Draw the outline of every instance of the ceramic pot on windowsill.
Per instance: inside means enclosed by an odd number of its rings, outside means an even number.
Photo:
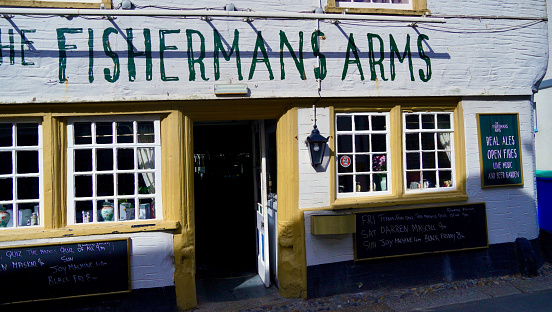
[[[114,208],[112,204],[110,202],[106,201],[105,201],[102,206],[101,210],[101,214],[103,221],[113,221],[114,213]]]
[[[8,222],[9,223],[11,216],[6,210],[6,208],[2,206],[0,206],[0,227],[7,227]]]

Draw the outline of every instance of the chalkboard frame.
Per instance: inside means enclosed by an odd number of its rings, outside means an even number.
[[[408,253],[384,256],[364,258],[359,258],[357,250],[357,237],[359,234],[360,229],[357,225],[357,232],[353,234],[354,252],[354,262],[396,258],[412,256],[434,254],[441,253],[466,251],[486,249],[489,247],[488,228],[486,209],[486,205],[485,202],[479,202],[475,203],[456,204],[441,206],[419,207],[395,209],[382,209],[358,212],[355,212],[355,218],[362,214],[383,212],[408,211],[422,210],[427,209],[452,208],[459,207],[478,206],[483,205],[485,239],[486,243],[484,245],[470,248],[449,249],[437,250],[426,252]]]
[[[499,187],[508,186],[524,186],[522,153],[521,148],[520,132],[519,115],[518,113],[477,113],[477,119],[478,141],[479,146],[480,166],[481,188]],[[515,116],[515,122],[517,129],[517,138],[516,142],[517,149],[519,153],[519,157],[516,161],[517,166],[519,167],[520,173],[520,183],[510,183],[492,184],[486,183],[486,178],[491,171],[485,171],[484,153],[483,148],[484,141],[482,137],[481,122],[481,116],[491,116],[498,117],[511,116]]]
[[[125,289],[105,292],[105,291],[92,292],[76,295],[58,296],[47,298],[30,298],[26,300],[17,300],[6,302],[0,302],[0,306],[1,306],[19,303],[39,302],[75,298],[79,298],[95,296],[115,294],[122,294],[131,293],[131,278],[130,255],[130,237],[119,238],[96,240],[89,240],[65,242],[58,242],[38,244],[20,245],[1,246],[0,251],[12,249],[30,249],[40,247],[58,247],[66,246],[66,247],[85,244],[91,244],[115,242],[125,243],[126,245],[125,256],[126,260],[124,265],[128,271],[126,273],[127,277]]]

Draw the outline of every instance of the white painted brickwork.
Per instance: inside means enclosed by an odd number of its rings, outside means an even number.
[[[173,240],[172,233],[153,232],[147,233],[135,233],[127,235],[100,235],[70,238],[71,239],[42,239],[21,241],[5,242],[0,242],[0,247],[30,245],[39,244],[72,243],[76,243],[84,241],[90,241],[116,239],[130,237],[130,260],[131,288],[133,289],[174,286],[174,263]]]

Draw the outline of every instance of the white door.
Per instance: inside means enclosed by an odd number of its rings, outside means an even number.
[[[268,232],[267,194],[267,183],[266,178],[267,174],[266,157],[264,121],[256,121],[253,125],[253,148],[254,154],[253,158],[255,187],[256,228],[258,273],[267,288],[270,286],[269,243]]]

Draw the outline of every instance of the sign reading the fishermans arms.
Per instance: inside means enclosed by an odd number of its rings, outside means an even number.
[[[477,114],[481,165],[481,175],[482,187],[506,186],[517,185],[523,185],[522,158],[520,146],[520,138],[518,114]]]

